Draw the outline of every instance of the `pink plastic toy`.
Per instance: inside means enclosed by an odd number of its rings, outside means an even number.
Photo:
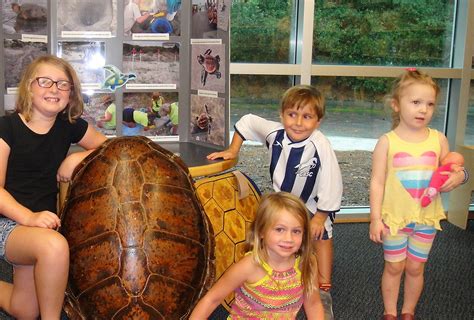
[[[463,170],[464,159],[462,155],[456,152],[449,152],[444,159],[441,160],[441,165],[433,174],[430,182],[428,187],[425,191],[424,195],[421,199],[421,207],[427,207],[431,203],[434,198],[439,192],[440,187],[442,186],[449,177],[448,175],[441,174],[441,172],[458,172]]]

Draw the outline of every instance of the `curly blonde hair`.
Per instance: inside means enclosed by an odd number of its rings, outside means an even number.
[[[16,103],[16,112],[21,113],[27,122],[31,120],[33,109],[32,102],[33,98],[31,88],[31,86],[37,75],[38,68],[44,64],[51,65],[63,71],[67,76],[68,80],[73,84],[69,96],[69,102],[61,114],[72,123],[83,114],[83,101],[80,82],[78,77],[73,67],[65,60],[52,55],[43,55],[32,61],[25,69],[22,74],[18,88],[18,93]]]

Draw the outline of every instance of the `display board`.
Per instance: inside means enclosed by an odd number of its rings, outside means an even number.
[[[221,149],[228,146],[229,136],[229,23],[231,0],[195,0],[189,1],[171,0],[3,0],[1,10],[3,25],[1,34],[2,40],[0,81],[3,98],[0,102],[0,114],[14,110],[17,87],[23,68],[38,56],[48,53],[62,57],[73,65],[81,81],[84,104],[84,119],[108,136],[143,135],[157,141],[191,142]]]

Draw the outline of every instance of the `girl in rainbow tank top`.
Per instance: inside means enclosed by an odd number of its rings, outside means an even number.
[[[421,207],[421,200],[433,174],[442,159],[449,151],[448,139],[441,133],[428,127],[433,115],[439,88],[430,76],[411,68],[396,80],[393,87],[390,101],[392,110],[393,130],[380,138],[373,152],[372,177],[370,187],[370,202],[371,210],[370,239],[377,243],[383,243],[385,264],[381,282],[384,305],[383,319],[392,320],[397,319],[397,302],[401,276],[405,273],[404,288],[404,299],[400,318],[406,320],[414,319],[415,309],[423,288],[424,277],[423,270],[437,230],[441,230],[439,221],[445,217],[440,197],[435,198],[427,207]],[[467,173],[461,172],[445,172],[449,177],[439,191],[445,192],[450,191],[467,180]]]
[[[316,280],[317,268],[316,263],[312,255],[312,243],[309,219],[305,206],[299,198],[287,192],[265,194],[262,198],[247,241],[250,249],[243,258],[228,269],[224,274],[199,302],[190,315],[190,319],[206,319],[231,291],[235,291],[235,299],[228,319],[295,319],[298,312],[303,306],[307,319],[324,319],[324,309],[319,294],[318,285]]]

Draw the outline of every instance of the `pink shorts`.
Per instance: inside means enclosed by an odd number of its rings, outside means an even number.
[[[388,226],[385,226],[386,232],[383,238],[384,257],[386,262],[399,262],[405,260],[407,257],[418,262],[426,262],[434,240],[437,231],[434,227],[421,224],[411,223],[401,229],[400,229],[396,235],[390,235]]]

